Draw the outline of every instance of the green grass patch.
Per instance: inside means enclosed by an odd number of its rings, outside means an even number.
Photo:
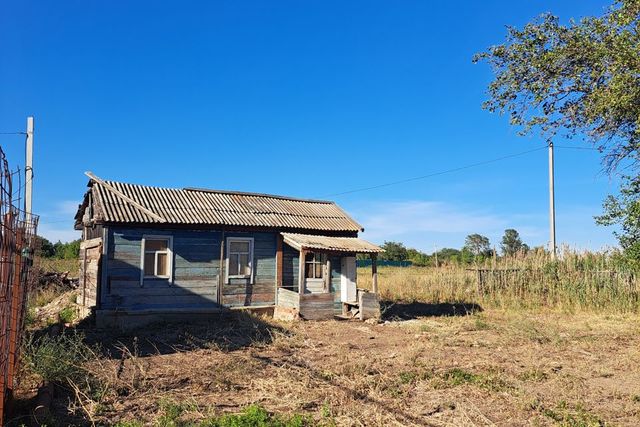
[[[466,371],[460,368],[452,368],[437,375],[435,386],[437,388],[446,388],[459,386],[467,384],[475,386],[493,392],[505,391],[512,388],[512,387],[501,378],[498,373],[494,372],[482,373],[474,373]]]
[[[270,413],[258,405],[252,405],[247,407],[240,414],[230,414],[205,418],[206,419],[197,422],[191,421],[182,421],[181,417],[198,409],[193,407],[194,404],[187,404],[168,401],[161,402],[162,414],[155,424],[157,427],[305,427],[315,425],[310,417],[298,414],[290,416],[279,415]],[[140,424],[135,421],[127,421],[129,422],[116,424],[117,427],[136,427]],[[326,418],[326,413],[322,416]]]
[[[95,355],[94,351],[84,343],[84,335],[75,332],[66,333],[53,337],[45,335],[36,338],[34,335],[27,335],[23,349],[23,356],[27,367],[45,380],[62,384],[71,381],[81,380],[87,375],[82,365]]]
[[[76,309],[72,306],[68,306],[64,308],[58,313],[59,320],[63,323],[73,323],[73,322],[77,317]]]
[[[554,409],[546,408],[542,408],[542,414],[556,422],[560,427],[604,427],[606,424],[595,415],[589,412],[579,404],[572,407],[564,401],[561,401]]]

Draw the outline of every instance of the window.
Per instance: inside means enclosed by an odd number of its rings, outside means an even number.
[[[326,257],[322,254],[310,252],[305,254],[305,278],[316,279],[322,279],[324,274],[324,266],[326,261]]]
[[[171,279],[172,275],[172,240],[171,236],[144,236],[142,243],[142,253],[143,251],[142,265],[143,279]]]
[[[252,278],[253,274],[253,238],[227,238],[227,278]]]

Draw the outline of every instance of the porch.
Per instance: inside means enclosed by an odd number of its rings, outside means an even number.
[[[355,237],[338,237],[285,233],[281,233],[276,254],[277,272],[277,289],[275,315],[281,318],[294,318],[298,317],[311,320],[330,319],[337,315],[348,318],[356,317],[362,320],[379,317],[380,313],[378,298],[377,279],[377,254],[384,250],[366,241]],[[356,255],[365,253],[371,257],[372,290],[357,288]],[[284,260],[286,251],[291,249],[297,253],[297,272],[288,275],[289,280],[285,282],[284,275],[285,265]]]

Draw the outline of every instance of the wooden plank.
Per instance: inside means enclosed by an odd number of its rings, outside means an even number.
[[[376,252],[371,254],[372,266],[371,264],[372,272],[372,292],[375,294],[379,293],[378,292],[378,284],[377,263],[377,256]]]
[[[366,320],[372,318],[376,318],[376,319],[380,317],[380,307],[377,294],[370,292],[359,292],[359,302],[360,320]]]
[[[300,302],[300,297],[298,293],[293,291],[288,290],[283,288],[278,288],[278,296],[277,305],[279,306],[291,308],[299,308]]]
[[[300,250],[299,254],[298,273],[298,291],[301,296],[305,293],[305,259],[306,253],[304,250]]]
[[[100,237],[99,237],[91,239],[85,240],[80,243],[80,249],[88,249],[97,247],[101,245],[102,243],[102,238]]]
[[[91,179],[105,187],[122,199],[128,202],[137,208],[141,210],[156,220],[162,223],[167,221],[163,218],[129,197],[114,187],[92,173],[93,172],[88,171],[84,173]]]
[[[283,269],[284,265],[283,250],[283,237],[279,234],[277,235],[276,252],[276,284],[277,288],[281,288],[283,285]]]
[[[300,296],[300,316],[305,319],[312,320],[321,320],[332,319],[334,315],[334,299],[333,294],[327,293],[323,293],[319,294],[305,294]]]

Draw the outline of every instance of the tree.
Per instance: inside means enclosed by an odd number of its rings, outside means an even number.
[[[53,246],[54,252],[54,257],[61,259],[73,259],[79,257],[80,245],[80,239],[66,243],[62,243],[61,241],[56,242]]]
[[[619,197],[608,196],[603,205],[604,214],[596,217],[596,223],[607,226],[618,225],[622,228],[620,232],[616,231],[614,233],[627,256],[636,263],[640,261],[640,177],[636,177],[624,176],[623,183]]]
[[[447,262],[458,262],[461,255],[461,251],[457,249],[449,248],[444,248],[437,252],[438,263],[441,264]]]
[[[474,62],[487,61],[492,67],[496,78],[489,85],[489,98],[482,106],[490,111],[509,114],[512,125],[519,125],[522,135],[537,131],[549,142],[556,136],[567,137],[581,136],[592,142],[603,155],[603,164],[606,171],[612,174],[622,161],[637,170],[640,158],[640,33],[640,0],[616,0],[601,17],[588,17],[562,25],[556,16],[545,14],[520,29],[508,27],[505,43],[493,46],[474,57]],[[604,201],[604,214],[596,219],[597,223],[605,225],[621,224],[623,229],[617,236],[627,255],[640,262],[639,236],[640,210],[637,206],[640,187],[633,179],[626,179],[617,197],[610,196]]]
[[[407,259],[411,261],[413,265],[418,266],[426,266],[431,264],[432,262],[429,256],[424,253],[410,247],[407,251]]]
[[[471,234],[466,237],[465,242],[464,248],[468,249],[476,258],[481,255],[485,255],[491,252],[490,243],[489,239],[483,235],[477,234]]]
[[[528,248],[528,246],[522,242],[522,241],[517,230],[513,229],[506,229],[502,238],[501,245],[502,254],[510,256],[515,254],[521,251],[526,251]]]
[[[556,135],[568,137],[579,135],[589,138],[605,155],[605,165],[610,172],[623,160],[636,158],[640,142],[640,58],[638,50],[640,43],[640,0],[618,0],[600,17],[587,17],[562,26],[556,16],[544,14],[520,30],[508,26],[506,42],[492,47],[474,57],[474,62],[487,61],[493,68],[495,79],[489,85],[489,98],[482,106],[490,111],[509,114],[512,124],[520,126],[523,135],[537,129],[549,142]]]
[[[54,246],[49,240],[44,237],[40,236],[35,236],[35,245],[39,255],[45,258],[50,258],[55,255],[55,251]]]
[[[382,254],[382,258],[393,261],[402,261],[407,260],[408,256],[407,253],[407,249],[403,243],[390,241],[389,242],[385,241],[381,247],[386,251]]]

